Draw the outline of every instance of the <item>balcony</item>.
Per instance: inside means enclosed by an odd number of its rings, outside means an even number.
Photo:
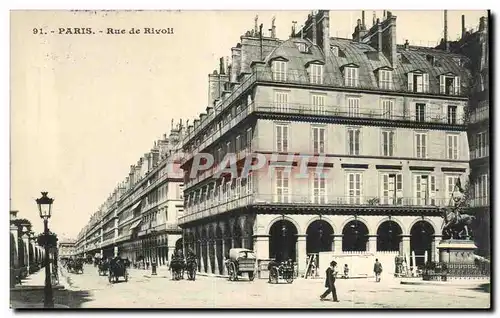
[[[187,207],[183,216],[179,218],[179,224],[183,224],[204,218],[224,213],[234,209],[250,205],[257,206],[259,205],[264,206],[268,205],[277,206],[288,206],[292,205],[297,208],[299,207],[324,208],[328,209],[335,206],[340,207],[364,207],[393,208],[397,207],[414,208],[435,208],[448,206],[449,202],[449,198],[431,198],[409,197],[383,197],[377,196],[371,197],[339,196],[327,195],[314,197],[297,195],[279,196],[275,194],[249,194],[238,197],[234,196],[225,199],[225,197],[209,200]]]
[[[257,103],[253,103],[244,108],[237,116],[223,124],[220,130],[215,131],[196,146],[192,148],[190,152],[185,154],[181,161],[181,165],[187,162],[214,143],[225,133],[233,128],[249,115],[253,113],[283,114],[299,116],[318,116],[350,120],[366,119],[402,122],[424,123],[429,124],[461,125],[465,124],[464,118],[457,118],[453,122],[449,122],[448,117],[441,111],[433,111],[417,112],[408,110],[403,107],[400,107],[392,112],[388,113],[373,107],[361,107],[354,109],[350,109],[344,106],[330,105],[325,105],[320,107],[310,104],[289,103],[285,104],[269,102],[261,102]]]

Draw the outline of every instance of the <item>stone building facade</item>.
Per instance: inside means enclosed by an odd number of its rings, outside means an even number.
[[[369,29],[363,18],[358,20],[351,39],[330,37],[329,11],[317,11],[309,16],[303,28],[284,40],[276,38],[274,20],[269,35],[256,28],[242,35],[238,44],[231,49],[231,64],[221,60],[219,70],[209,75],[209,106],[188,129],[182,141],[185,193],[185,214],[178,219],[183,231],[185,245],[195,250],[200,260],[200,271],[224,274],[223,261],[231,247],[243,247],[255,250],[259,259],[293,259],[302,273],[309,255],[331,250],[337,255],[386,256],[393,263],[395,255],[415,253],[417,264],[437,259],[437,246],[441,239],[442,219],[437,208],[449,205],[457,178],[465,180],[469,173],[469,151],[465,118],[471,73],[464,65],[469,63],[468,56],[443,49],[396,44],[396,18],[389,11],[382,21],[377,18]],[[192,177],[190,172],[199,167],[199,153],[208,153],[214,157],[214,164]],[[250,155],[256,159],[265,157],[263,168],[244,174],[245,161]],[[226,172],[227,154],[235,154],[236,174]]]

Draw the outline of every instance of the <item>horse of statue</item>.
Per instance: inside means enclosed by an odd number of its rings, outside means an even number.
[[[470,237],[470,226],[475,218],[476,217],[464,214],[459,213],[459,207],[446,208],[442,209],[442,215],[444,219],[442,230],[443,234],[450,237],[452,239],[462,239]]]

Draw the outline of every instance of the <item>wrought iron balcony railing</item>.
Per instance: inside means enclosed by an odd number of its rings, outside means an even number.
[[[229,197],[223,195],[214,199],[206,200],[200,203],[192,204],[186,207],[184,215],[178,219],[179,224],[185,223],[210,216],[220,214],[229,211],[233,209],[250,205],[288,205],[292,204],[298,206],[349,206],[372,207],[378,206],[395,207],[441,207],[448,206],[449,202],[449,198],[394,197],[366,196],[336,196],[332,195],[314,196],[288,195],[268,194],[247,194],[238,196],[234,195]]]

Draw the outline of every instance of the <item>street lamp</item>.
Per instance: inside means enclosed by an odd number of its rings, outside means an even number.
[[[49,238],[48,220],[51,216],[51,207],[54,200],[47,196],[48,192],[42,192],[42,197],[36,200],[39,210],[40,216],[43,220],[44,224],[44,232],[43,234],[45,238],[44,246],[45,250],[45,272],[44,303],[44,308],[53,308],[54,306],[53,294],[51,282],[50,266],[49,245]]]

